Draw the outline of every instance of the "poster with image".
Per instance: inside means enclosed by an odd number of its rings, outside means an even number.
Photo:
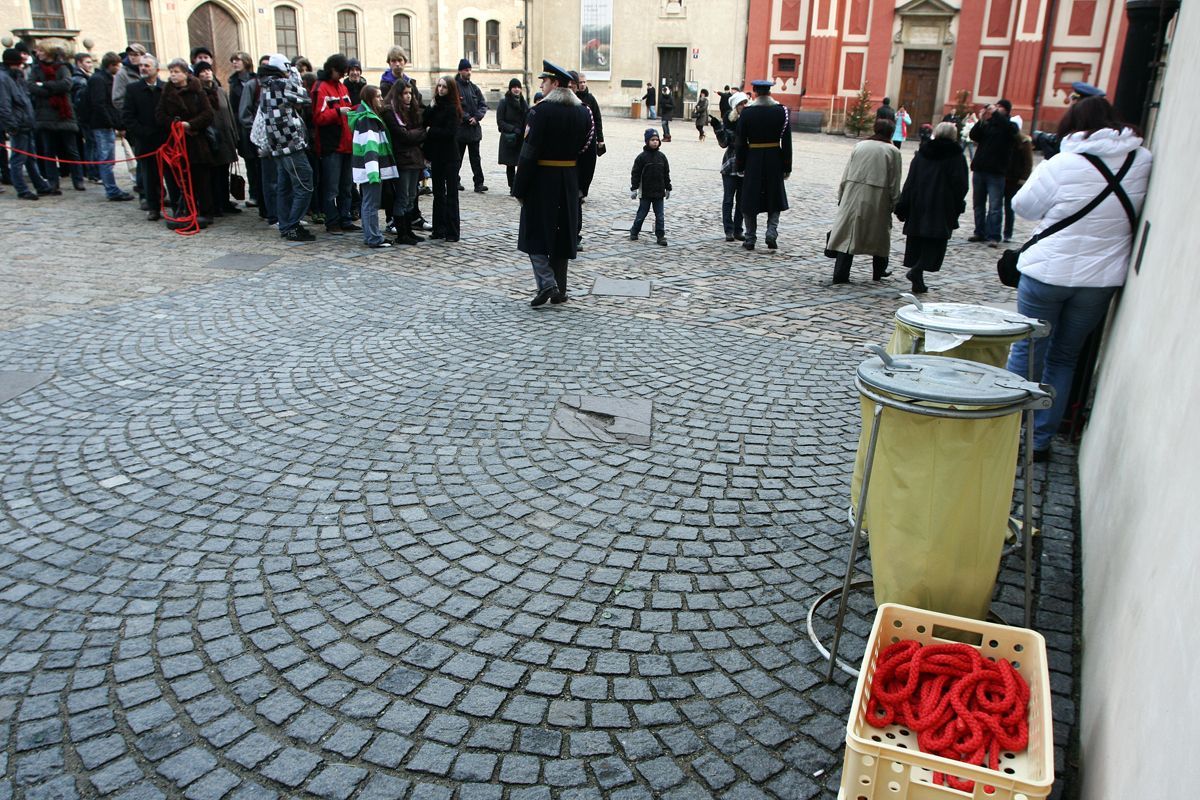
[[[613,0],[580,0],[581,15],[580,70],[589,80],[611,80],[611,44],[613,5]]]

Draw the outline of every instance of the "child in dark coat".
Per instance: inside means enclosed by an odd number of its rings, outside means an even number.
[[[670,197],[671,185],[668,159],[660,150],[661,140],[656,129],[650,128],[644,132],[645,145],[642,153],[636,158],[632,168],[631,185],[631,199],[640,199],[639,207],[629,236],[632,241],[638,240],[641,228],[650,209],[653,208],[655,216],[655,232],[658,245],[666,246],[663,200]]]

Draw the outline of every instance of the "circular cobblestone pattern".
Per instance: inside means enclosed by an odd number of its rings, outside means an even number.
[[[820,660],[802,633],[806,606],[841,570],[845,472],[859,421],[847,382],[847,350],[571,307],[515,314],[513,301],[494,294],[432,292],[416,278],[312,262],[212,284],[123,306],[119,318],[94,311],[4,334],[0,359],[7,369],[53,371],[52,380],[0,406],[3,516],[0,527],[0,716],[7,742],[0,796],[479,798],[811,797],[820,791],[814,774],[839,762],[847,691],[819,683]],[[544,439],[557,398],[568,392],[645,399],[654,402],[653,439],[647,447]]]

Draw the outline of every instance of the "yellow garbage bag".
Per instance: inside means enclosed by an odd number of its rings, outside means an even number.
[[[977,619],[986,618],[997,576],[1013,492],[1021,419],[1020,412],[984,419],[951,419],[926,416],[887,406],[883,408],[863,525],[868,531],[876,603],[896,603]],[[862,426],[851,493],[852,506],[856,510],[875,404],[861,397]]]
[[[1028,333],[1014,336],[987,336],[975,335],[963,343],[948,350],[927,354],[959,358],[1002,368],[1006,366],[1011,345],[1015,342],[1028,338]],[[926,335],[925,330],[911,326],[896,318],[894,330],[886,348],[888,353],[898,355],[928,352],[923,347]]]

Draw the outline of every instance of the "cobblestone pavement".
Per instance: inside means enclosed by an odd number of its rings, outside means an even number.
[[[809,603],[840,580],[846,557],[845,503],[859,420],[851,379],[864,343],[886,341],[898,283],[865,281],[834,289],[821,250],[849,142],[802,135],[778,252],[745,252],[719,235],[719,150],[682,123],[668,151],[674,169],[666,248],[628,241],[628,173],[644,125],[615,119],[586,214],[586,249],[572,269],[572,302],[534,312],[528,264],[514,250],[516,203],[504,195],[502,169],[489,165],[489,195],[464,194],[462,243],[370,252],[350,236],[290,246],[246,213],[190,239],[176,236],[92,192],[31,205],[0,197],[0,231],[8,258],[0,265],[0,370],[53,374],[0,407],[0,798],[274,798],[810,798],[836,795],[851,682],[822,683],[823,662],[803,629]],[[1074,722],[1074,489],[1067,459],[1037,472],[1042,536],[1038,622],[1051,644],[1060,771]],[[557,399],[578,393],[652,400],[652,443],[641,447],[545,439]],[[959,240],[936,284],[939,299],[1008,301],[993,276],[994,253]],[[650,300],[587,296],[595,277],[651,279]],[[1022,584],[1012,561],[1004,569],[996,609],[1016,621]],[[239,251],[279,258],[255,273],[205,266]],[[872,609],[858,597],[845,652],[860,651]]]

